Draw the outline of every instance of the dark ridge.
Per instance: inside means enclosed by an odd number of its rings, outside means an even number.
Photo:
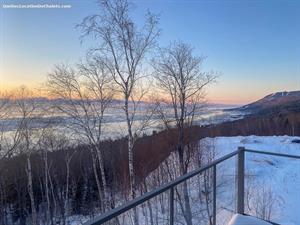
[[[250,112],[257,112],[264,109],[269,109],[275,107],[282,107],[285,105],[295,104],[299,104],[300,102],[300,91],[294,91],[288,92],[284,91],[286,92],[279,92],[268,95],[263,98],[259,100],[241,107],[235,108],[230,110],[236,110]]]

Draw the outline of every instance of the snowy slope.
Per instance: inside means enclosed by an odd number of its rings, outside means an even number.
[[[271,200],[272,218],[273,221],[284,225],[300,225],[300,160],[289,159],[273,156],[268,156],[251,153],[246,153],[246,173],[248,177],[246,181],[246,192],[252,189],[252,196],[255,195],[249,203],[252,210],[248,210],[248,214],[258,214],[262,213],[263,209],[259,208],[254,211],[252,205],[257,206],[262,201],[267,201],[266,195]],[[292,140],[296,139],[300,139],[300,137],[277,136],[269,137],[246,136],[248,137],[237,136],[239,137],[228,137],[206,138],[199,142],[207,146],[213,145],[217,153],[216,159],[237,149],[238,146],[243,146],[249,149],[268,151],[283,153],[288,154],[300,155],[300,144],[292,143]],[[230,165],[233,167],[236,165]]]
[[[264,221],[253,217],[241,215],[240,214],[235,214],[231,220],[228,225],[259,225],[272,225],[269,223]]]
[[[293,91],[289,92],[285,91],[283,92],[279,92],[268,95],[263,98],[239,108],[239,110],[244,110],[257,111],[263,109],[272,107],[277,106],[282,106],[282,105],[291,103],[296,104],[297,100],[299,103],[300,97],[300,91]]]

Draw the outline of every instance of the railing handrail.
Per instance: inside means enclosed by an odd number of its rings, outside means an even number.
[[[174,180],[163,185],[136,198],[126,203],[100,215],[93,218],[85,223],[83,225],[100,225],[112,219],[133,208],[155,197],[164,192],[173,188],[179,184],[213,167],[216,168],[216,165],[236,155],[241,152],[246,152],[262,154],[282,157],[286,157],[291,158],[300,159],[300,156],[296,155],[285,154],[265,151],[246,149],[243,147],[239,147],[239,149],[211,162],[204,166],[183,175],[179,177]]]
[[[262,154],[276,156],[289,158],[300,159],[300,156],[299,155],[295,155],[287,154],[279,153],[267,151],[261,151],[257,150],[245,149],[245,152],[253,153]]]

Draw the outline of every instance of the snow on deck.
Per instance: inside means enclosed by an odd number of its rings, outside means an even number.
[[[258,219],[254,217],[248,216],[237,214],[235,214],[231,220],[228,225],[271,225],[271,224],[265,221]]]

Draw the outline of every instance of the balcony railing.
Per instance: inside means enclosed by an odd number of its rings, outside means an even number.
[[[142,195],[123,205],[113,209],[101,215],[97,216],[85,223],[85,225],[100,225],[115,218],[121,214],[126,212],[165,192],[169,192],[169,224],[174,225],[174,188],[178,185],[188,180],[193,177],[202,173],[209,169],[213,169],[212,180],[213,184],[212,193],[212,210],[213,224],[216,225],[216,211],[217,177],[217,165],[237,155],[237,185],[236,208],[236,213],[244,214],[245,196],[245,152],[282,157],[297,159],[300,159],[300,156],[296,155],[285,154],[266,151],[253,150],[242,147],[238,147],[237,150],[220,158],[213,161],[205,166],[197,169],[175,179],[174,181],[170,182]]]

